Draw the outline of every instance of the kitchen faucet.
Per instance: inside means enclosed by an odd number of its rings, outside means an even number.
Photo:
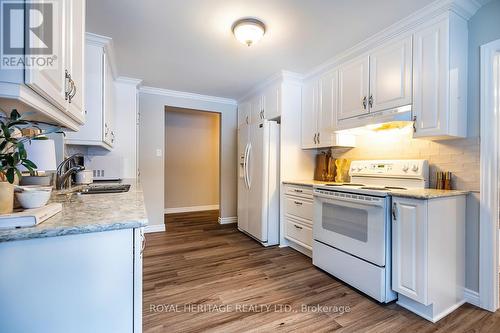
[[[57,168],[56,177],[56,189],[61,190],[66,188],[71,189],[71,176],[77,172],[85,169],[85,167],[77,164],[76,159],[78,157],[83,157],[83,155],[79,153],[70,156],[65,159],[61,162]],[[64,170],[67,168],[65,172]]]

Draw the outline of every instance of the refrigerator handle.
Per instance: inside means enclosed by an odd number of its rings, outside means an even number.
[[[248,151],[249,145],[248,142],[245,148],[243,164],[243,169],[245,185],[247,188],[248,189],[249,189],[248,178],[247,166],[248,160]]]
[[[251,142],[248,147],[248,151],[247,155],[246,164],[247,171],[246,171],[248,182],[248,188],[251,189],[251,185],[252,181],[249,173],[249,169],[248,164],[249,166],[250,162],[252,147]]]

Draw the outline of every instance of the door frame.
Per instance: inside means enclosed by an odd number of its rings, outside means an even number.
[[[499,170],[500,142],[500,97],[495,98],[493,93],[494,89],[500,89],[500,69],[497,69],[498,77],[494,76],[494,69],[500,67],[500,61],[495,66],[494,62],[500,54],[500,39],[480,46],[480,178],[480,214],[479,237],[479,306],[490,311],[496,311],[499,307],[499,252],[498,226],[499,198],[499,186],[500,174]]]

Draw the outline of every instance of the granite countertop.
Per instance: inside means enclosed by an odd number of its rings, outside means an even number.
[[[433,199],[438,198],[465,195],[471,192],[467,191],[455,190],[440,190],[427,188],[425,189],[419,189],[397,190],[391,190],[389,193],[390,196],[413,198],[418,199]],[[341,184],[343,183],[329,182],[310,180],[291,180],[289,181],[283,181],[283,184],[287,184],[309,186],[319,186],[327,184]]]
[[[63,211],[34,227],[0,230],[0,242],[59,236],[77,234],[143,227],[148,223],[141,186],[134,180],[123,180],[121,184],[132,184],[129,192],[102,194],[87,194],[83,195],[65,191],[53,191],[50,202],[61,202],[63,206]],[[74,191],[79,188],[72,187]]]
[[[294,185],[313,186],[317,186],[329,184],[343,184],[341,183],[324,181],[308,180],[291,180],[289,181],[284,181],[281,183],[286,184]]]
[[[397,190],[392,190],[390,193],[391,196],[411,198],[420,199],[432,199],[439,198],[456,196],[465,195],[469,193],[469,191],[453,190],[442,190],[426,188],[427,189],[419,189]]]

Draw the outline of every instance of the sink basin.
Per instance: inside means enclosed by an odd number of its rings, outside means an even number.
[[[95,194],[114,193],[120,193],[127,192],[131,189],[130,188],[131,185],[127,184],[123,184],[125,185],[91,185],[79,191],[82,194]]]

